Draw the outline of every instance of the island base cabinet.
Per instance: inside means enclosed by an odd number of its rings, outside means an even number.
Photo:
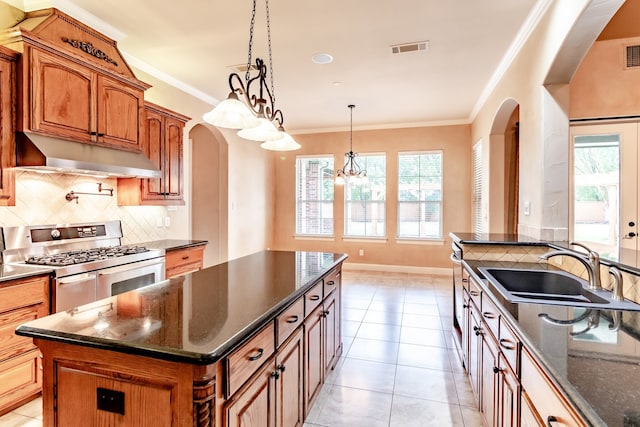
[[[233,396],[225,404],[225,427],[301,427],[304,420],[302,383],[303,371],[303,335],[301,330],[297,330],[292,336],[268,362]]]
[[[566,426],[576,427],[577,426],[586,426],[579,418],[561,396],[554,386],[549,380],[546,374],[541,370],[528,352],[523,349],[521,353],[521,385],[522,389],[521,396],[521,404],[522,408],[521,415],[522,420],[521,425],[529,425],[536,422],[541,422],[543,426],[547,425],[555,427]]]
[[[161,385],[138,383],[134,381],[122,381],[97,373],[79,370],[72,366],[62,366],[58,368],[57,388],[58,400],[66,402],[57,409],[57,425],[67,427],[94,425],[155,427],[159,425],[171,425],[171,400],[172,388]]]

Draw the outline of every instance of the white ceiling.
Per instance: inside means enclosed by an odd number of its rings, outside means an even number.
[[[518,44],[518,33],[536,6],[536,0],[354,0],[270,0],[270,13],[276,104],[284,113],[286,129],[290,132],[345,129],[349,126],[349,104],[356,104],[353,114],[354,128],[407,126],[438,123],[468,123],[501,63],[509,58],[510,47]],[[185,84],[191,92],[212,103],[225,99],[229,91],[228,80],[231,65],[246,64],[252,2],[248,0],[72,0],[24,0],[21,8],[28,10],[54,6],[118,40],[118,46],[134,67],[150,67]],[[267,59],[265,0],[258,0],[255,29],[253,55]],[[406,43],[429,40],[428,52],[391,55],[390,45]],[[311,58],[316,53],[329,53],[335,58],[331,64],[319,65],[312,63]]]

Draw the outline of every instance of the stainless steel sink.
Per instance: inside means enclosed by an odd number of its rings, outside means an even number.
[[[490,283],[510,302],[521,303],[525,302],[541,304],[549,304],[601,308],[611,310],[629,310],[640,311],[640,305],[628,300],[620,301],[611,300],[611,292],[604,290],[593,291],[588,289],[588,282],[564,271],[479,267],[479,270]]]

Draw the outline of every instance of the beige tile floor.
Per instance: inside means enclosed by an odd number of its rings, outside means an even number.
[[[343,273],[343,355],[336,368],[328,377],[304,427],[329,426],[369,427],[454,426],[479,427],[483,425],[480,414],[475,408],[468,379],[458,361],[450,336],[452,296],[450,276],[349,271]],[[24,426],[42,427],[41,400],[38,399],[0,418],[0,427]]]

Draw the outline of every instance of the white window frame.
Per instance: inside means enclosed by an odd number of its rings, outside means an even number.
[[[359,154],[357,160],[359,165],[367,171],[367,179],[364,183],[358,184],[354,184],[348,181],[344,185],[344,239],[385,239],[387,227],[386,203],[387,181],[387,156],[385,152],[376,152],[372,153]],[[373,175],[371,170],[367,169],[367,157],[384,157],[384,188],[382,200],[356,200],[364,205],[363,212],[369,212],[368,206],[374,205],[380,205],[377,212],[382,212],[383,219],[374,224],[381,225],[383,229],[381,234],[369,234],[368,229],[368,225],[365,225],[365,230],[364,234],[359,233],[357,234],[349,231],[350,220],[352,217],[349,213],[349,209],[352,208],[353,201],[348,198],[351,193],[349,186],[358,185],[366,191],[371,191],[375,181],[381,177]]]
[[[335,224],[334,209],[335,193],[334,191],[330,200],[300,198],[301,192],[300,186],[302,182],[300,167],[300,161],[307,161],[315,159],[321,159],[329,162],[325,169],[331,171],[331,191],[334,188],[333,183],[334,167],[335,163],[333,155],[314,155],[312,156],[305,155],[301,156],[296,156],[295,195],[296,200],[295,225],[295,236],[314,237],[333,237],[335,233]],[[320,207],[317,211],[321,215],[317,219],[319,223],[314,233],[306,231],[313,226],[306,223],[302,225],[301,219],[309,220],[309,217],[303,217],[300,213],[301,205],[317,203]],[[323,227],[320,225],[324,222],[326,224],[330,223],[331,227],[330,231],[322,232]],[[329,214],[330,212],[330,221],[328,221],[329,216],[324,217],[323,212]],[[322,190],[317,194],[322,195]],[[319,184],[322,185],[322,179]]]
[[[443,238],[443,206],[444,154],[443,150],[425,150],[423,151],[407,151],[398,153],[398,197],[397,220],[397,238],[404,240],[431,241],[441,241]],[[439,187],[434,187],[433,190],[439,190],[440,198],[437,200],[422,200],[421,197],[423,192],[428,190],[422,187],[422,178],[426,178],[419,174],[415,177],[418,179],[418,196],[417,200],[402,200],[403,189],[401,187],[401,157],[405,156],[424,155],[435,155],[436,153],[440,158],[440,166]],[[402,221],[401,210],[408,205],[417,205],[419,218],[418,225],[418,232],[410,234],[408,233],[403,234],[401,230],[405,227],[401,226]],[[427,206],[437,205],[436,216],[438,220],[437,232],[429,234],[423,232],[422,222],[426,222],[427,216]]]

